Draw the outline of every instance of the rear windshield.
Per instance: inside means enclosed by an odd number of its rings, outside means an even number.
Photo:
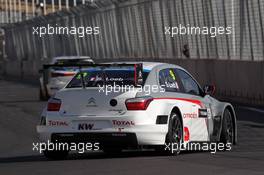
[[[124,86],[133,86],[135,85],[135,81],[134,76],[135,78],[135,73],[133,68],[107,68],[103,70],[99,68],[91,68],[83,70],[82,69],[82,73],[84,80],[85,86],[88,87],[96,87],[105,85],[109,85],[113,86],[117,85]],[[66,87],[67,88],[71,88],[82,87],[81,74],[79,71],[69,83]],[[149,73],[149,71],[147,70],[143,70],[143,85],[142,83],[143,86]]]

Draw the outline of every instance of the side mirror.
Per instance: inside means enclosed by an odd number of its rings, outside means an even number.
[[[205,94],[210,95],[214,95],[216,90],[216,87],[213,85],[206,85],[205,84],[204,89]]]

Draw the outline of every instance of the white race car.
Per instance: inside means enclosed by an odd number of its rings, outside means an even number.
[[[42,70],[39,72],[43,74],[42,75],[39,80],[40,85],[39,90],[39,96],[40,100],[46,100],[50,97],[54,95],[57,91],[64,87],[73,77],[76,73],[77,72],[75,67],[53,67],[52,69],[48,70]],[[84,63],[89,63],[94,64],[94,62],[90,57],[86,56],[64,56],[60,57],[55,57],[51,60],[50,64],[57,65],[71,64]]]
[[[203,90],[195,79],[183,68],[173,64],[149,62],[135,63],[115,63],[95,65],[91,67],[84,68],[61,90],[52,98],[48,102],[47,106],[42,113],[40,125],[37,126],[37,130],[40,140],[44,142],[56,142],[71,143],[89,142],[91,143],[98,142],[100,146],[105,152],[118,151],[128,148],[136,148],[143,146],[153,147],[159,150],[164,145],[171,143],[175,143],[179,145],[185,145],[192,142],[228,143],[235,144],[237,140],[236,117],[235,112],[231,104],[218,101],[209,95],[214,91],[214,86],[206,86]],[[58,157],[62,158],[68,154],[69,150],[60,151],[56,150],[47,150],[44,152],[47,157]],[[182,150],[178,147],[177,149],[173,148],[175,153],[177,154]],[[167,150],[163,148],[161,150]]]

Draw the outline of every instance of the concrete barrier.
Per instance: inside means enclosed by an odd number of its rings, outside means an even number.
[[[209,60],[176,60],[172,62],[180,65],[184,67],[192,73],[202,85],[208,84],[212,84],[216,85],[217,89],[217,95],[224,99],[234,101],[234,102],[245,103],[255,105],[260,105],[264,106],[264,62],[237,61],[233,61]]]
[[[149,59],[143,59],[149,61],[166,62],[176,64],[181,66],[188,70],[200,83],[203,86],[207,84],[214,84],[217,88],[216,95],[222,99],[234,102],[243,103],[253,105],[257,105],[264,106],[264,62],[238,61],[225,60],[205,59]],[[30,60],[31,61],[10,61],[2,63],[1,73],[7,76],[15,77],[21,80],[26,81],[30,81],[33,83],[38,83],[38,79],[39,75],[38,71],[41,67],[42,63],[38,60],[34,61]],[[94,61],[98,62],[122,61],[127,61],[127,59],[102,59]],[[143,60],[141,59],[131,59],[129,60]]]
[[[4,66],[3,61],[0,61],[0,76],[1,78],[4,73]]]
[[[14,61],[10,60],[8,61],[4,61],[0,63],[0,76],[1,76],[5,79],[9,79],[23,81],[28,82],[32,84],[36,84],[39,77],[39,69],[41,69],[42,64],[41,62],[37,60],[31,61],[33,60],[28,61],[24,61],[18,60]]]
[[[16,60],[17,61],[13,61],[12,60],[8,61],[5,61],[4,64],[4,74],[10,76],[20,78],[22,79],[23,77],[22,71],[22,67],[21,62]]]

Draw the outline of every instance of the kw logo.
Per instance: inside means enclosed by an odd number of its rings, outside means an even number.
[[[82,123],[78,125],[78,130],[92,130],[94,126],[94,124]]]

